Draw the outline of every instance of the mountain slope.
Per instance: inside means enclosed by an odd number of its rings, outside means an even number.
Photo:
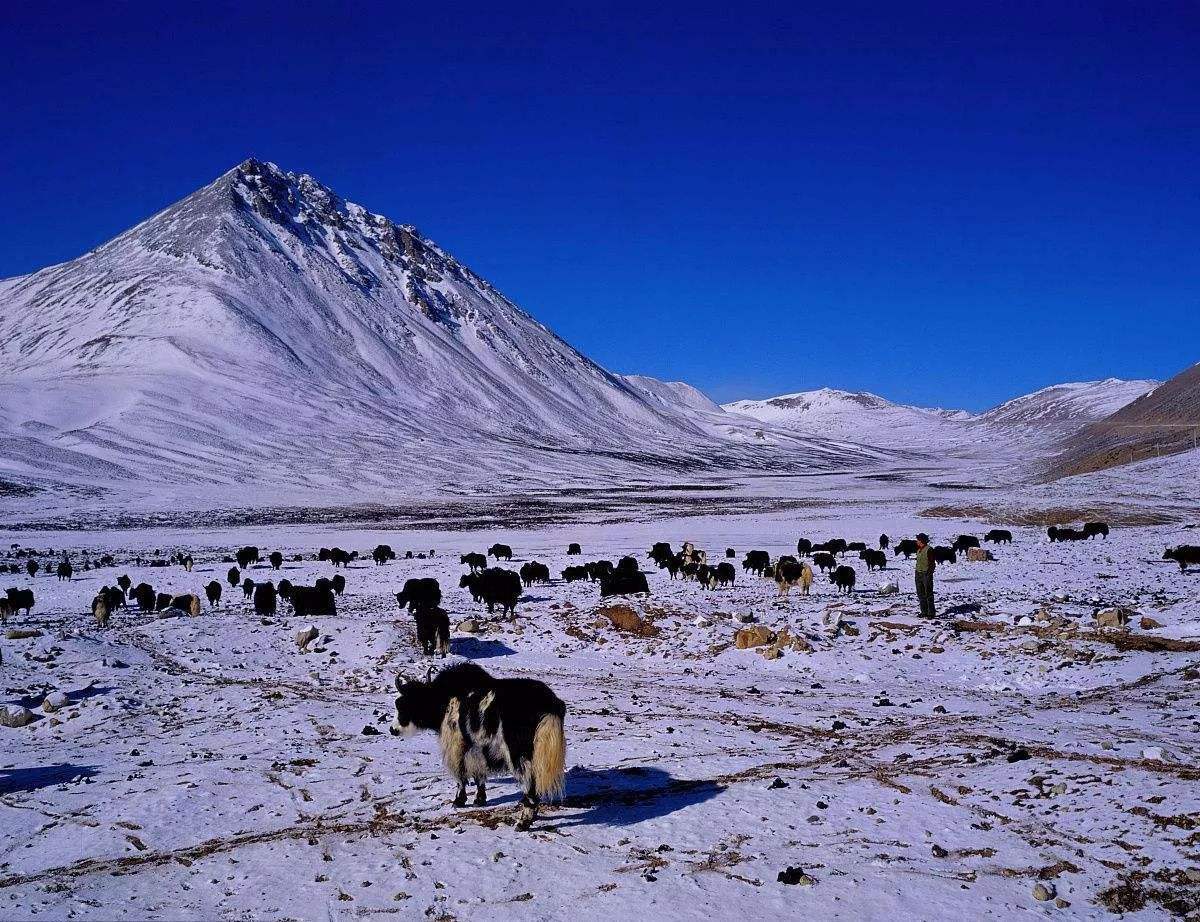
[[[1078,430],[1063,443],[1061,452],[1050,465],[1050,477],[1055,478],[1104,469],[1159,455],[1171,454],[1194,449],[1200,436],[1200,364],[1183,371],[1106,416]]]
[[[1157,386],[1159,382],[1151,380],[1126,380],[1110,378],[1102,381],[1067,383],[1045,388],[1006,402],[981,414],[979,420],[996,425],[1078,425],[1103,418],[1132,402]]]
[[[398,225],[340,197],[310,177],[250,159],[198,191],[79,259],[0,283],[0,447],[0,471],[15,476],[88,485],[167,483],[176,497],[218,486],[274,497],[292,490],[419,492],[426,489],[474,490],[561,483],[563,478],[702,469],[716,464],[762,466],[861,462],[868,454],[820,445],[797,456],[738,453],[707,423],[682,410],[678,399],[608,372],[578,352],[411,226]]]

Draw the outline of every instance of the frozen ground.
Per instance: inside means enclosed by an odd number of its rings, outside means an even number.
[[[864,485],[862,502],[736,515],[711,514],[500,529],[350,529],[337,524],[0,534],[0,545],[115,552],[117,570],[80,572],[74,581],[4,577],[38,593],[33,617],[10,617],[8,627],[36,626],[41,636],[3,641],[5,702],[33,707],[36,723],[0,733],[0,917],[121,919],[596,918],[730,918],[962,919],[1034,916],[1158,918],[1200,907],[1200,653],[1200,575],[1159,560],[1165,545],[1197,541],[1195,505],[1176,497],[1172,524],[1116,527],[1108,540],[1053,546],[1029,526],[990,563],[960,563],[939,571],[939,620],[917,620],[909,562],[869,576],[858,561],[859,590],[847,600],[820,578],[810,599],[777,600],[774,585],[739,571],[736,589],[711,591],[652,572],[650,598],[630,602],[658,635],[621,635],[602,617],[595,585],[555,583],[527,591],[513,623],[486,618],[478,635],[455,632],[452,650],[501,675],[544,678],[568,704],[569,775],[565,803],[547,810],[527,835],[512,830],[515,785],[498,779],[485,809],[454,810],[432,734],[402,741],[386,734],[395,673],[423,674],[409,618],[399,616],[392,594],[413,574],[441,578],[452,621],[482,615],[458,584],[458,554],[506,540],[521,561],[538,558],[560,572],[567,542],[581,541],[587,559],[644,553],[653,541],[693,539],[710,552],[793,549],[798,535],[868,540],[929,530],[937,540],[985,530],[978,522],[915,516],[929,496],[889,501]],[[319,545],[368,550],[382,540],[400,551],[438,549],[437,558],[351,567],[337,617],[320,619],[318,652],[298,654],[292,636],[303,624],[285,615],[262,621],[226,586],[226,604],[195,619],[120,614],[101,632],[86,613],[97,587],[122,572],[171,592],[196,591],[229,568],[220,558],[245,542],[307,556],[282,574],[299,583],[333,571],[311,559]],[[812,652],[786,648],[778,660],[732,647],[736,614],[805,639]],[[189,549],[197,569],[137,569],[126,561],[152,549]],[[1113,603],[1138,610],[1128,631],[1096,631],[1093,610]],[[51,716],[39,708],[46,693],[60,690],[71,702]],[[1037,884],[1052,887],[1064,905],[1034,899]],[[900,596],[878,597],[879,584],[898,577]]]

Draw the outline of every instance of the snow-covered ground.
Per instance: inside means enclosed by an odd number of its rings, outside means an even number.
[[[559,574],[569,541],[583,543],[585,560],[644,554],[655,540],[693,540],[717,557],[727,548],[787,553],[800,535],[869,541],[929,531],[938,543],[988,527],[948,512],[918,516],[959,492],[868,478],[818,486],[781,505],[778,482],[713,497],[699,492],[639,508],[635,497],[589,518],[583,496],[568,517],[527,517],[514,499],[504,528],[448,518],[371,530],[337,523],[74,531],[0,531],[0,544],[117,555],[116,569],[78,572],[72,581],[5,575],[0,584],[35,588],[37,607],[6,626],[37,628],[38,637],[3,640],[5,703],[33,708],[34,724],[0,731],[0,917],[125,919],[654,918],[976,919],[1044,915],[1149,919],[1200,908],[1200,653],[1200,575],[1160,560],[1165,546],[1199,542],[1200,498],[1169,495],[1183,463],[1175,459],[1135,480],[1162,484],[1169,524],[1115,526],[1108,540],[1049,545],[1040,528],[1013,526],[1016,542],[995,549],[995,562],[950,565],[938,571],[939,619],[918,620],[909,561],[891,559],[884,574],[859,571],[856,593],[839,597],[822,577],[809,598],[778,599],[774,584],[740,571],[735,589],[709,591],[652,570],[650,598],[628,600],[654,636],[622,635],[607,622],[594,584],[555,582],[526,591],[514,622],[487,617],[458,586],[458,555],[504,540],[517,551],[511,567],[538,558]],[[400,740],[386,734],[396,673],[424,675],[410,622],[392,598],[409,576],[439,577],[452,622],[480,618],[478,633],[455,632],[452,651],[500,675],[543,678],[569,705],[566,801],[545,811],[530,834],[512,829],[516,786],[499,778],[486,808],[455,810],[432,735]],[[368,551],[379,541],[437,557],[351,566],[337,616],[319,619],[316,650],[299,654],[291,612],[261,620],[227,584],[224,604],[195,618],[158,618],[120,611],[106,631],[90,623],[90,598],[120,572],[169,592],[194,592],[229,569],[223,558],[243,543],[305,556],[278,575],[258,567],[251,576],[306,582],[334,571],[313,559],[321,545]],[[989,496],[1001,511],[1069,505],[1100,482],[1077,479],[1023,494],[964,493],[967,504]],[[732,646],[743,620],[801,639],[775,659]],[[195,571],[131,566],[131,558],[182,549],[196,556]],[[1107,605],[1136,610],[1127,630],[1097,630],[1092,614]],[[1108,480],[1112,501],[1152,509],[1155,498]],[[55,690],[70,702],[48,715],[41,702]],[[895,578],[902,593],[880,597],[878,587]]]

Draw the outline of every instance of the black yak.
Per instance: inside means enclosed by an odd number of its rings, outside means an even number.
[[[886,553],[882,550],[867,549],[860,552],[860,557],[866,564],[868,571],[885,569],[887,565]]]
[[[131,589],[132,581],[128,575],[120,575],[116,581],[118,586],[128,595]]]
[[[583,566],[568,566],[562,571],[561,576],[564,582],[568,583],[590,579],[587,568]]]
[[[389,545],[384,544],[380,544],[372,551],[372,558],[376,565],[383,565],[396,558],[396,554]]]
[[[245,599],[251,599],[254,595],[256,583],[251,578],[247,577],[242,581],[242,587]]]
[[[241,581],[241,574],[239,568],[235,566],[230,568],[227,573],[227,580],[230,586],[234,587],[238,586]]]
[[[973,547],[977,548],[980,547],[980,542],[977,537],[970,535],[959,535],[951,546],[956,553],[965,553],[969,548]]]
[[[6,597],[8,604],[9,611],[14,613],[24,609],[26,616],[30,615],[32,607],[35,605],[35,599],[33,591],[29,589],[8,588],[6,592]]]
[[[838,588],[839,592],[844,592],[848,594],[852,592],[856,582],[856,572],[852,567],[844,565],[839,565],[830,575],[830,579]]]
[[[517,780],[523,792],[516,828],[525,831],[534,822],[540,801],[561,796],[565,783],[565,705],[544,683],[533,679],[496,679],[474,663],[460,663],[443,670],[429,682],[397,680],[396,716],[391,733],[408,736],[422,729],[438,732],[443,762],[458,785],[453,805],[465,807],[467,779],[475,783],[475,807],[486,805],[486,777],[503,771]]]
[[[616,571],[601,578],[600,583],[600,593],[602,598],[618,595],[629,595],[637,593],[650,594],[645,573],[625,571]]]
[[[918,549],[916,541],[912,539],[902,539],[894,545],[894,558],[903,555],[907,560],[917,553]]]
[[[1185,572],[1188,566],[1193,565],[1200,565],[1200,547],[1188,545],[1183,545],[1168,549],[1164,552],[1163,559],[1168,560],[1173,560],[1179,564],[1181,572]]]
[[[501,559],[507,560],[511,560],[513,555],[512,548],[505,544],[496,543],[487,550],[487,554],[495,558],[497,561]]]
[[[343,574],[337,573],[332,578],[330,581],[331,586],[335,594],[339,596],[343,594],[346,586],[346,579]]]
[[[469,566],[472,572],[481,571],[487,568],[487,559],[485,555],[475,552],[465,554],[460,556],[460,563]]]
[[[431,609],[439,606],[442,599],[442,592],[438,580],[434,578],[411,578],[406,581],[402,591],[396,594],[396,600],[401,609],[407,608],[410,612],[425,608]]]
[[[277,607],[277,592],[275,586],[268,581],[261,584],[251,584],[253,588],[253,603],[255,612],[260,615],[272,615],[276,613]]]
[[[800,538],[797,542],[797,554],[801,557],[806,557],[811,555],[813,548],[813,543],[810,539],[804,538]]]
[[[939,546],[934,546],[931,551],[934,561],[938,564],[955,564],[957,561],[956,551],[953,547]]]
[[[282,553],[278,551],[275,551],[270,554],[268,559],[272,569],[277,570],[281,569],[284,559]]]
[[[522,565],[519,572],[522,582],[526,588],[536,583],[540,583],[545,584],[550,582],[550,573],[548,567],[540,562],[532,561]]]
[[[818,552],[813,554],[813,561],[820,571],[824,572],[827,570],[832,571],[837,564],[833,555],[827,552]]]
[[[1085,536],[1089,539],[1098,535],[1106,539],[1110,531],[1108,524],[1103,522],[1094,521],[1084,523],[1082,531]]]
[[[984,541],[998,544],[1003,543],[1012,543],[1013,539],[1011,531],[1002,529],[991,529],[984,537]]]
[[[300,618],[323,615],[330,616],[336,615],[336,605],[332,589],[325,587],[292,586],[288,599],[296,616]]]
[[[581,544],[573,542],[569,544],[567,551],[567,556],[581,555],[582,553]]]
[[[769,553],[762,550],[753,550],[747,553],[742,563],[743,570],[755,573],[760,576],[764,575],[771,565]]]
[[[243,569],[247,569],[251,564],[258,563],[260,559],[259,548],[252,546],[248,546],[240,549],[236,554],[236,558],[238,566]]]
[[[205,586],[205,591],[208,602],[210,606],[219,606],[222,593],[222,585],[216,579]],[[235,579],[233,585],[237,584]]]
[[[139,609],[143,612],[152,612],[155,608],[156,596],[152,587],[148,584],[143,582],[133,589],[133,596],[137,603]]]
[[[890,542],[889,536],[885,533],[880,535],[878,542],[878,546],[881,551],[885,551],[888,547]]]
[[[67,561],[62,561],[57,565],[56,574],[59,581],[69,581],[72,579],[73,571],[72,565]]]
[[[450,628],[448,614],[439,607],[419,609],[412,614],[416,625],[417,641],[424,655],[429,656],[437,655],[444,657],[450,653]]]

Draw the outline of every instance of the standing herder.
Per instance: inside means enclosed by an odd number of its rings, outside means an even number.
[[[915,571],[915,579],[916,589],[920,605],[920,616],[933,618],[935,614],[934,607],[933,576],[936,563],[929,542],[928,535],[921,533],[916,536],[917,548]]]

